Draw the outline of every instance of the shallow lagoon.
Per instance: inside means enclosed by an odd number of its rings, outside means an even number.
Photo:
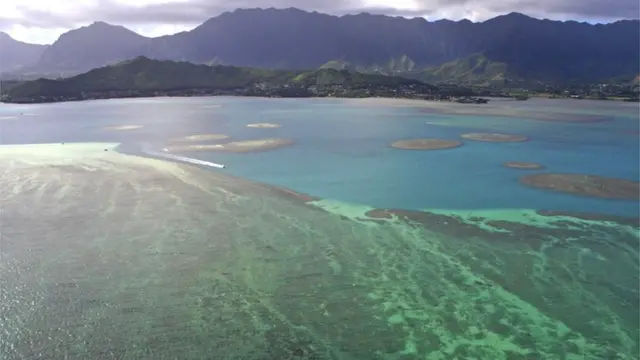
[[[496,113],[496,108],[507,113],[517,110],[524,115],[552,114],[558,120],[576,114],[608,121],[596,123],[561,123],[521,118],[442,114],[449,104],[380,100],[304,100],[216,98],[114,100],[21,107],[3,107],[0,116],[26,114],[17,120],[2,122],[2,143],[84,142],[101,141],[126,143],[130,152],[139,152],[138,143],[146,142],[161,150],[172,138],[209,133],[229,135],[231,141],[277,137],[295,140],[296,145],[275,151],[250,154],[197,153],[183,154],[227,165],[227,173],[259,181],[286,187],[317,196],[385,208],[470,210],[475,209],[542,209],[577,211],[591,210],[605,213],[635,215],[638,211],[637,202],[610,202],[538,191],[521,186],[518,182],[522,172],[502,167],[502,163],[510,161],[535,162],[545,166],[544,173],[562,172],[590,174],[638,180],[640,176],[637,132],[639,127],[637,104],[588,101],[531,100],[522,102],[498,100],[490,108],[472,105],[462,106],[465,111]],[[392,141],[413,138],[437,138],[461,140],[460,135],[474,132],[502,132],[528,136],[531,140],[524,143],[488,143],[465,141],[465,145],[452,151],[409,152],[390,148]],[[262,122],[280,123],[282,128],[270,129],[246,128],[247,124]],[[144,125],[141,129],[130,131],[105,131],[105,126]],[[426,105],[435,108],[425,112]]]
[[[492,104],[491,116],[464,116],[441,106],[426,110],[415,102],[204,98],[118,100],[0,108],[2,143],[59,143],[43,150],[0,150],[3,215],[2,261],[2,352],[10,358],[58,358],[65,354],[73,358],[173,358],[177,356],[250,359],[291,358],[339,359],[524,358],[632,358],[638,353],[638,225],[638,202],[585,198],[524,187],[517,178],[532,173],[576,172],[638,180],[638,110],[635,104],[538,100]],[[180,153],[228,165],[225,170],[207,170],[118,154],[108,145],[76,147],[68,142],[121,142],[120,152],[144,155],[142,143],[159,150],[174,138],[209,133],[229,135],[233,141],[276,137],[294,139],[296,145],[259,153]],[[531,141],[520,143],[487,143],[467,141],[461,148],[421,152],[389,148],[391,141],[409,138],[439,138],[460,140],[461,133],[502,132],[528,136]],[[547,121],[557,113],[604,118],[601,122],[561,123]],[[506,161],[538,162],[544,170],[519,170],[502,167]],[[227,174],[293,189],[309,197],[224,175]],[[521,112],[522,118],[495,116],[500,105]],[[281,123],[281,128],[246,128],[247,123]],[[143,125],[136,129],[115,131],[104,128],[125,125]],[[547,114],[544,120],[526,118],[535,111]],[[565,216],[574,210],[592,215]],[[399,209],[384,213],[374,208]]]

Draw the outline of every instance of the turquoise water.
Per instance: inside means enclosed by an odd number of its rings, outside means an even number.
[[[562,123],[507,117],[468,116],[424,113],[417,107],[402,107],[359,105],[355,102],[335,100],[285,100],[226,98],[115,100],[28,107],[3,107],[1,117],[32,113],[36,116],[21,116],[18,121],[2,121],[2,143],[34,143],[84,141],[122,142],[126,144],[150,142],[160,150],[169,139],[198,133],[222,133],[238,140],[277,137],[294,139],[298,144],[277,151],[251,154],[191,153],[185,155],[227,165],[226,173],[290,188],[317,196],[383,208],[472,210],[477,209],[545,209],[631,215],[638,215],[637,202],[608,201],[547,192],[522,186],[517,182],[523,172],[501,167],[504,161],[531,161],[546,165],[544,172],[580,173],[639,180],[639,137],[628,132],[639,130],[638,104],[586,101],[534,100],[519,102],[496,101],[497,106],[522,112],[549,113],[561,120],[566,114],[605,115],[609,121],[598,123]],[[455,139],[467,132],[505,132],[525,135],[531,138],[530,142],[500,144],[469,141],[454,151],[410,152],[389,148],[388,144],[398,139],[428,137]],[[145,128],[130,132],[104,132],[104,126],[139,123]],[[246,123],[272,122],[284,125],[277,129],[247,129]]]
[[[35,146],[0,146],[0,359],[10,359],[603,359],[636,359],[639,353],[640,285],[638,201],[597,199],[525,187],[517,179],[531,173],[578,173],[639,181],[638,104],[557,100],[497,101],[485,107],[455,107],[445,104],[372,101],[205,98],[171,99],[159,98],[20,106],[0,106],[0,142],[4,144],[50,144]],[[227,165],[226,169],[214,169],[150,158],[145,145],[159,153],[176,138],[203,133],[229,134],[229,141],[272,137],[293,139],[296,144],[271,151],[247,153],[193,152],[177,154]],[[435,151],[407,151],[388,147],[395,139],[429,137],[457,140],[467,132],[501,132],[526,135],[531,141],[518,143],[465,142],[461,148]],[[534,161],[546,166],[543,170],[518,170],[502,167],[504,161]],[[270,122],[283,125],[276,129],[248,129],[247,123]],[[105,128],[122,125],[142,125],[137,129],[119,132]]]

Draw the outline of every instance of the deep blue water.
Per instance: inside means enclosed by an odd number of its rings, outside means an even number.
[[[139,143],[150,143],[159,149],[172,138],[201,133],[222,133],[238,140],[272,137],[289,138],[297,141],[294,146],[261,153],[239,154],[197,152],[185,155],[228,165],[224,171],[234,175],[289,188],[316,196],[384,208],[465,210],[510,208],[578,211],[638,216],[638,202],[586,198],[528,188],[519,184],[518,177],[532,172],[505,168],[500,165],[506,161],[534,161],[547,166],[539,172],[580,173],[640,180],[639,136],[630,132],[639,130],[638,104],[557,100],[531,100],[524,102],[494,102],[499,106],[525,112],[549,113],[561,118],[564,113],[607,116],[611,121],[596,123],[564,123],[534,120],[516,116],[506,117],[425,113],[416,107],[367,106],[351,101],[306,99],[300,100],[229,98],[207,98],[168,98],[96,101],[37,105],[0,105],[0,142],[4,144],[66,142],[117,142],[125,144],[125,148],[136,152]],[[466,132],[503,132],[526,135],[532,139],[528,142],[503,144],[468,141],[461,148],[436,151],[406,151],[390,148],[389,143],[399,139],[429,137],[455,139]],[[284,125],[277,129],[248,129],[246,123],[272,122]],[[105,131],[105,126],[136,124],[145,126],[135,131]]]

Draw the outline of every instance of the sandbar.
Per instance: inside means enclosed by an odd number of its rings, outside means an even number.
[[[538,169],[542,169],[545,167],[544,166],[538,163],[530,162],[518,162],[515,161],[511,162],[507,162],[503,163],[503,166],[510,168],[518,169],[531,170]]]
[[[492,142],[523,142],[528,140],[528,137],[520,135],[507,134],[495,133],[467,133],[460,136],[465,139],[477,141]]]
[[[256,123],[252,124],[249,124],[245,127],[252,128],[280,128],[281,126],[280,124],[270,123]]]
[[[396,141],[391,144],[391,147],[399,149],[414,150],[429,150],[446,149],[455,148],[463,145],[463,143],[459,141],[442,139],[409,139],[403,140]]]
[[[120,131],[135,130],[144,127],[141,125],[120,125],[118,126],[112,126],[104,128],[107,130],[118,131]]]
[[[521,177],[520,182],[525,185],[541,189],[566,193],[574,195],[584,196],[607,199],[628,200],[640,200],[640,182],[624,179],[604,177],[595,175],[575,174],[535,174]]]
[[[229,138],[229,136],[228,135],[220,134],[196,134],[198,135],[193,135],[187,136],[180,138],[174,139],[174,141],[187,141],[185,142],[194,141],[202,141],[223,140]]]
[[[221,144],[201,144],[185,145],[168,147],[166,151],[173,152],[209,151],[230,152],[243,153],[265,151],[277,149],[283,147],[289,146],[294,144],[293,140],[288,139],[268,138],[270,139],[249,140],[232,142]]]

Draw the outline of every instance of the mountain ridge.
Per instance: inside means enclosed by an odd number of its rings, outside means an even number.
[[[479,53],[493,64],[505,64],[505,80],[516,79],[551,82],[598,82],[609,78],[637,75],[640,58],[638,20],[621,20],[606,24],[595,24],[573,21],[542,20],[514,12],[480,22],[441,20],[430,22],[423,18],[408,18],[363,13],[338,16],[295,9],[256,8],[234,10],[209,19],[192,30],[154,38],[146,38],[123,27],[105,24],[99,43],[88,29],[95,24],[68,32],[48,48],[36,65],[22,71],[74,73],[141,55],[155,59],[276,69],[315,69],[333,61],[348,63],[360,71],[413,77],[423,73],[422,79],[433,78],[428,72],[453,61],[461,61]],[[81,41],[62,41],[72,32],[84,34]],[[476,77],[478,82],[486,82],[492,74]],[[457,81],[455,76],[451,78],[438,78],[439,82]]]
[[[423,21],[431,23],[445,22],[456,23],[470,23],[474,24],[483,23],[498,18],[508,16],[520,16],[536,20],[563,23],[574,23],[595,26],[603,26],[612,25],[618,23],[636,23],[640,24],[640,19],[617,19],[611,22],[597,23],[590,23],[585,21],[571,20],[557,20],[537,17],[514,11],[495,16],[485,20],[479,21],[475,21],[465,18],[457,20],[453,20],[444,18],[434,20],[430,20],[420,17],[411,17],[395,16],[366,12],[353,13],[338,15],[327,14],[316,11],[306,11],[295,7],[281,8],[270,7],[266,8],[255,7],[257,8],[240,8],[223,12],[216,16],[210,17],[202,23],[207,21],[226,14],[239,11],[258,10],[268,10],[285,11],[291,9],[310,14],[319,14],[337,18],[352,17],[363,15],[394,18]],[[96,24],[104,24],[115,27],[122,27],[139,35],[151,39],[161,38],[171,36],[190,31],[191,30],[177,32],[177,33],[161,35],[154,37],[145,36],[134,31],[121,24],[114,24],[100,20],[95,20],[90,24],[66,31],[68,32]],[[45,46],[49,46],[56,42],[46,44],[32,43],[15,39],[9,34],[0,30],[0,37],[9,37],[15,41],[30,45]]]
[[[27,66],[35,64],[41,55],[50,45],[46,45],[32,44],[16,40],[7,33],[0,31],[0,72],[15,69],[27,65]]]
[[[71,30],[62,34],[57,41],[43,52],[38,62],[40,66],[55,68],[60,71],[77,69],[86,70],[102,66],[136,56],[140,48],[144,46],[149,39],[130,30],[123,26],[110,24],[101,21],[97,21],[89,25]],[[108,32],[109,36],[105,36]]]

